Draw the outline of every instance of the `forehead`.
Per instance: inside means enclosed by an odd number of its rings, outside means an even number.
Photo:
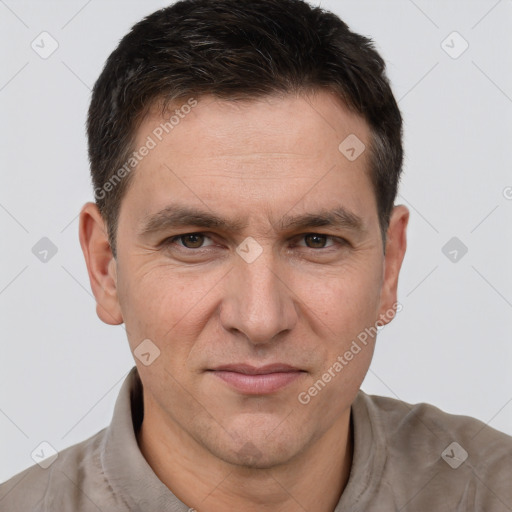
[[[363,149],[370,143],[370,131],[364,119],[347,107],[332,94],[321,92],[302,96],[272,96],[250,101],[220,100],[212,97],[186,98],[176,102],[162,115],[161,105],[155,104],[138,129],[135,148],[151,145],[151,150],[137,164],[127,195],[131,208],[138,208],[147,213],[165,208],[177,198],[220,212],[253,213],[257,210],[274,211],[280,216],[283,208],[294,208],[294,202],[303,210],[327,206],[325,202],[331,201],[333,207],[351,203],[352,209],[363,209],[374,196],[368,172],[369,152]],[[357,153],[362,152],[358,158],[347,158],[347,139]]]
[[[369,128],[362,116],[353,111],[331,92],[313,91],[299,95],[268,95],[258,99],[240,100],[223,100],[210,96],[182,98],[171,103],[163,113],[161,101],[153,104],[137,133],[137,145],[143,144],[146,136],[150,135],[165,145],[180,146],[180,152],[197,156],[204,154],[215,156],[222,154],[233,156],[241,156],[257,149],[264,149],[268,157],[273,152],[312,157],[323,151],[337,149],[338,143],[350,134],[356,134],[362,139],[368,139]],[[302,142],[302,146],[297,146],[298,141]],[[186,139],[187,145],[181,146]]]

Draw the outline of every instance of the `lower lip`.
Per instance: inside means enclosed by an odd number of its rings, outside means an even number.
[[[267,394],[275,392],[283,388],[300,377],[303,372],[299,371],[287,372],[279,372],[266,374],[252,375],[228,371],[219,370],[211,372],[238,391],[247,394]]]

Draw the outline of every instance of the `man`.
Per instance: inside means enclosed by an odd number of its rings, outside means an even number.
[[[50,464],[30,468],[0,486],[1,511],[234,511],[351,511],[512,510],[512,439],[475,419],[450,415],[426,403],[413,406],[397,400],[366,395],[359,389],[371,362],[378,328],[390,322],[400,307],[397,297],[398,276],[406,248],[407,208],[394,205],[402,165],[401,116],[384,72],[384,63],[369,40],[353,33],[335,16],[298,0],[184,0],[139,22],[114,50],[94,88],[88,119],[89,152],[96,202],[85,204],[80,217],[80,238],[100,319],[115,326],[124,322],[136,365],[122,387],[110,426],[84,442],[62,451]]]

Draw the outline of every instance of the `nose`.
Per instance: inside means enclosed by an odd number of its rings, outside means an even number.
[[[287,280],[283,268],[266,249],[255,261],[248,263],[241,258],[236,259],[233,270],[229,273],[224,283],[225,292],[220,311],[220,318],[222,326],[231,333],[242,333],[252,344],[263,345],[273,342],[279,334],[292,330],[298,319],[295,296],[293,292],[287,284]]]

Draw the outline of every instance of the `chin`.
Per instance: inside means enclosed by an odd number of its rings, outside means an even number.
[[[238,452],[231,452],[224,460],[230,464],[251,470],[256,469],[267,470],[286,463],[291,459],[290,455],[283,453],[276,453],[271,449],[262,451],[257,448],[252,442],[248,441]]]
[[[288,463],[302,451],[299,440],[295,439],[291,439],[289,435],[281,433],[279,440],[275,438],[270,440],[256,434],[252,440],[249,435],[244,435],[245,439],[240,439],[233,447],[233,438],[228,439],[230,446],[218,446],[210,450],[216,457],[221,459],[230,464],[249,469],[268,469]]]
[[[202,422],[195,420],[192,434],[196,441],[216,458],[235,466],[251,469],[267,469],[288,464],[306,450],[314,441],[318,434],[317,429],[311,429],[307,421],[303,421],[298,425],[290,422],[286,415],[264,414],[237,414],[231,415],[225,410],[223,426],[211,418],[202,418]]]

